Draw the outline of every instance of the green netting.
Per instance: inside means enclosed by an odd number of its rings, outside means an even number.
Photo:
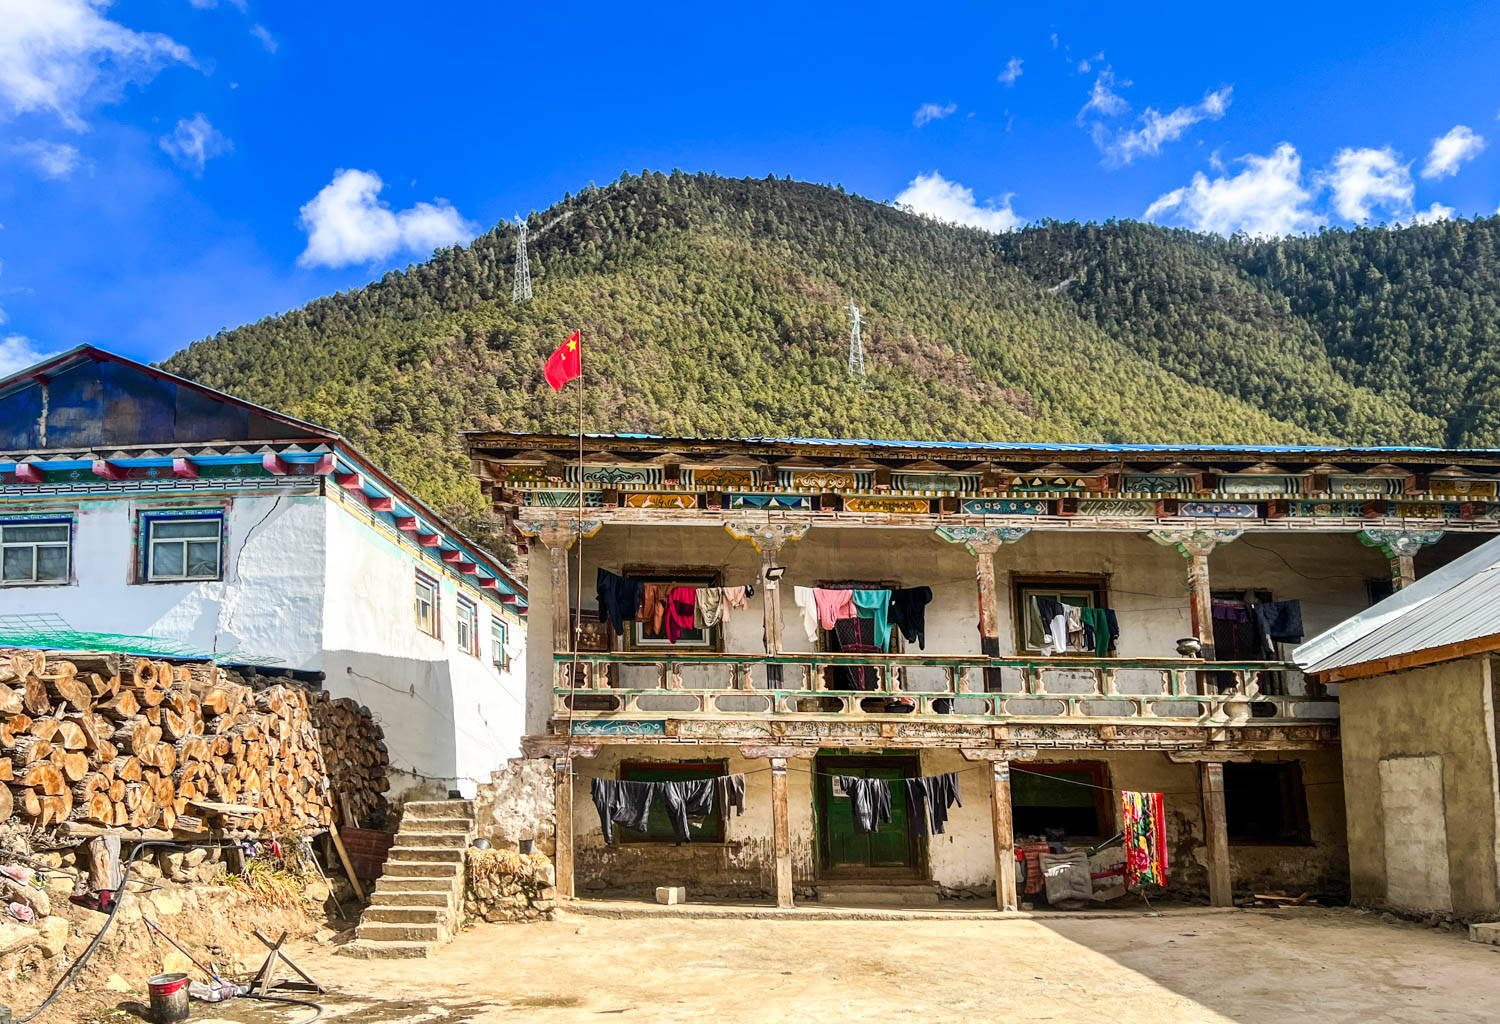
[[[30,614],[0,614],[0,647],[12,647],[130,654],[143,656],[256,664],[275,664],[278,660],[255,656],[239,651],[207,651],[170,638],[76,630],[55,613],[34,613]]]

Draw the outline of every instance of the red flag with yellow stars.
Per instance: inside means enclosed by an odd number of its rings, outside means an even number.
[[[569,381],[581,376],[581,340],[579,331],[575,331],[552,353],[545,366],[545,376],[550,386],[555,390],[559,390]]]

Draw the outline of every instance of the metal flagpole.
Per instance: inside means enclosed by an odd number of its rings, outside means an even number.
[[[575,791],[578,777],[573,770],[572,756],[574,711],[578,678],[578,655],[581,644],[584,519],[584,384],[581,329],[577,331],[579,364],[577,413],[578,445],[578,503],[576,544],[578,564],[575,592],[575,614],[572,633],[572,659],[571,663],[566,766],[570,776],[568,791],[569,834],[571,838],[574,818]]]

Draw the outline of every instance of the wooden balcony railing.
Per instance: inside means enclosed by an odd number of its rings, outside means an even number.
[[[1338,718],[1338,702],[1313,685],[1299,695],[1266,691],[1301,682],[1295,666],[1280,662],[1208,662],[1196,659],[1058,657],[1006,658],[810,653],[781,654],[613,653],[555,654],[554,718],[567,719],[844,717],[933,716],[943,719],[1119,721],[1217,725],[1326,722]],[[856,680],[864,689],[842,689]]]

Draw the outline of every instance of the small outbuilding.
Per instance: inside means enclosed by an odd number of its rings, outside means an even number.
[[[1497,766],[1497,658],[1500,654],[1500,539],[1492,540],[1300,646],[1292,657],[1307,675],[1337,691],[1340,700],[1343,769],[1352,898],[1355,904],[1474,920],[1500,917],[1500,770]]]

